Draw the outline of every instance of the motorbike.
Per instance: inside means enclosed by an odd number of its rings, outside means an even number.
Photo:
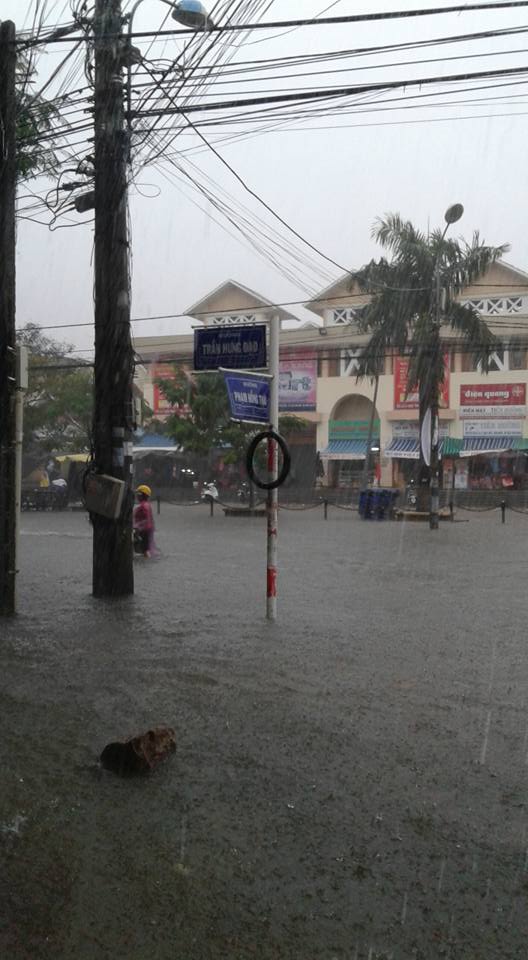
[[[208,503],[212,501],[218,501],[219,497],[218,490],[214,482],[204,484],[201,495],[201,500]]]
[[[237,499],[239,502],[244,504],[249,502],[250,498],[250,494],[249,483],[243,480],[240,484],[236,494]]]

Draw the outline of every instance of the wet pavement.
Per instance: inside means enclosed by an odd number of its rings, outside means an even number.
[[[209,517],[207,508],[163,506],[158,522],[159,562],[136,562],[136,596],[115,603],[91,599],[91,533],[82,513],[23,514],[18,618],[0,625],[0,692],[3,723],[0,805],[0,956],[10,960],[277,960],[525,959],[528,931],[528,668],[526,614],[528,517],[511,515],[502,527],[499,512],[471,516],[468,523],[443,524],[436,535],[420,524],[362,523],[355,514],[337,510],[281,513],[279,623],[265,623],[265,521]],[[98,768],[97,757],[106,742],[161,724],[176,728],[177,752],[148,779],[122,780]]]

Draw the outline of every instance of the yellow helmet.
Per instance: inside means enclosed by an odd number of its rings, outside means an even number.
[[[146,495],[147,497],[151,497],[152,493],[151,488],[147,485],[143,484],[139,486],[138,487],[136,491],[137,493]]]

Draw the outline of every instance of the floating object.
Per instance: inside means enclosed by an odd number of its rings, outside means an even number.
[[[157,727],[123,741],[117,741],[107,744],[101,753],[100,762],[105,769],[110,770],[122,776],[150,773],[161,762],[176,750],[175,731],[169,727]]]

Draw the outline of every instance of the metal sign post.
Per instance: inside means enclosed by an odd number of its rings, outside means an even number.
[[[277,597],[278,575],[277,565],[278,557],[278,510],[279,502],[278,487],[268,490],[267,507],[267,597],[266,616],[269,621],[275,621],[277,617]],[[279,346],[280,324],[279,318],[276,314],[270,321],[269,370],[272,377],[270,399],[270,429],[278,432],[279,424]],[[268,441],[268,471],[270,481],[275,482],[278,476],[278,449],[277,444],[271,437]]]
[[[246,464],[250,480],[262,489],[267,490],[267,529],[266,614],[268,620],[275,621],[277,617],[277,590],[278,492],[278,488],[288,476],[291,464],[290,454],[284,440],[278,432],[279,422],[279,350],[280,320],[277,314],[271,318],[269,326],[269,375],[238,369],[244,358],[247,366],[260,367],[265,356],[266,344],[255,336],[256,326],[248,330],[232,328],[228,332],[229,336],[217,336],[223,331],[195,331],[195,370],[216,369],[224,374],[233,419],[242,422],[256,423],[263,422],[269,423],[269,429],[255,436],[248,447]],[[256,477],[253,460],[257,447],[262,440],[267,440],[267,482]],[[220,364],[219,359],[226,354],[232,369],[226,369]],[[282,468],[279,476],[279,446],[282,452]]]

